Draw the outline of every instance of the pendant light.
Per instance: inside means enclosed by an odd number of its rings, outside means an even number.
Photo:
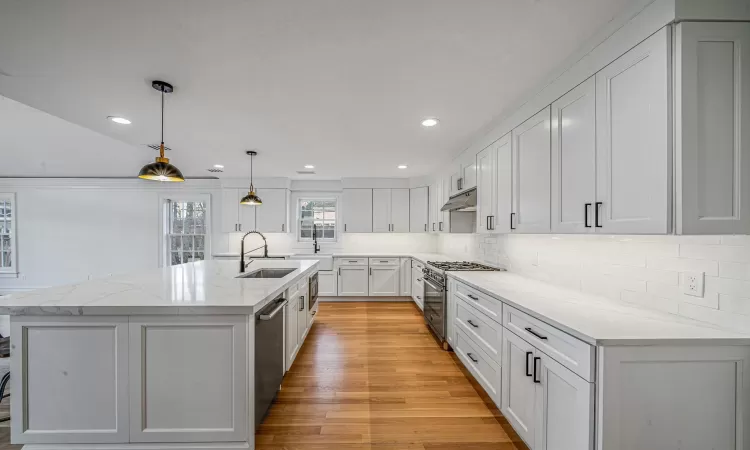
[[[253,184],[253,163],[252,165],[253,157],[258,154],[255,150],[250,150],[245,153],[250,156],[251,160],[250,166],[251,170],[250,186],[248,194],[240,200],[240,204],[245,205],[250,205],[255,206],[262,205],[262,200],[256,195],[255,190]]]
[[[152,87],[161,92],[161,142],[159,148],[160,156],[155,158],[155,162],[145,165],[139,172],[138,177],[147,180],[177,182],[183,182],[184,178],[179,169],[173,165],[169,163],[169,159],[165,157],[164,134],[164,100],[165,94],[174,92],[171,84],[161,81],[152,81]]]

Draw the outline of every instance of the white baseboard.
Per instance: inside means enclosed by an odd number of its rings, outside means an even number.
[[[411,297],[402,296],[397,297],[387,296],[389,297],[355,296],[339,296],[335,297],[319,297],[318,301],[325,302],[405,302],[412,301]]]
[[[246,442],[207,442],[205,443],[131,443],[115,444],[99,443],[77,444],[28,444],[24,445],[22,450],[250,450],[255,447]]]

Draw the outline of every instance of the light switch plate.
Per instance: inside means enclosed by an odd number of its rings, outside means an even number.
[[[682,279],[682,290],[684,294],[699,297],[704,297],[704,272],[684,272]]]

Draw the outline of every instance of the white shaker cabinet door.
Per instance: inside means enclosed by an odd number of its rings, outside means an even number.
[[[530,448],[535,449],[534,440],[535,432],[534,428],[536,419],[535,408],[535,384],[533,378],[533,370],[535,351],[533,346],[506,329],[503,334],[502,358],[501,405],[501,410],[514,429]]]
[[[240,198],[238,189],[224,188],[221,192],[221,232],[226,233],[235,232],[239,232],[239,202]]]
[[[411,270],[411,258],[400,258],[400,271],[399,275],[400,281],[400,296],[411,296],[411,287],[412,283]]]
[[[513,181],[513,227],[517,232],[530,233],[544,233],[550,231],[550,147],[551,143],[550,122],[550,108],[547,107],[512,131]]]
[[[410,231],[410,190],[405,188],[398,188],[396,189],[391,189],[391,232],[405,233]]]
[[[385,266],[373,265],[369,267],[369,296],[398,296],[400,291],[400,278],[399,276],[400,266]]]
[[[261,232],[278,233],[288,232],[287,217],[288,206],[287,201],[287,189],[262,189],[258,188],[257,194],[263,202],[261,206],[256,206],[256,223],[255,229]],[[246,229],[243,231],[250,231],[250,229]]]
[[[750,234],[750,23],[683,22],[676,26],[675,105],[677,171],[677,196],[682,200],[677,202],[677,234]]]
[[[290,298],[284,310],[285,318],[285,369],[288,371],[291,367],[298,352],[300,343],[298,337],[298,311],[299,304],[297,296],[299,294],[295,293],[289,296]]]
[[[420,233],[428,231],[429,211],[429,206],[428,187],[419,187],[410,189],[410,209],[409,213],[410,217],[409,231],[413,233]]]
[[[497,186],[496,179],[496,166],[497,148],[494,143],[480,152],[476,155],[477,191],[477,231],[480,233],[485,233],[492,230],[490,222],[495,215],[496,195]]]
[[[495,213],[491,224],[493,232],[498,233],[507,233],[511,232],[512,209],[513,195],[512,197],[513,171],[511,137],[509,133],[498,140],[495,144],[496,150],[495,157],[496,161],[495,174]]]
[[[372,189],[372,231],[378,233],[386,233],[391,231],[391,189]]]
[[[369,286],[368,266],[340,266],[338,273],[338,296],[368,296]]]
[[[532,372],[536,384],[535,409],[536,414],[534,450],[593,450],[594,385],[588,382],[541,352],[537,351]]]
[[[556,233],[585,233],[594,231],[594,210],[596,183],[596,126],[595,81],[593,77],[572,90],[552,104],[551,119],[552,139],[551,170],[551,202],[552,212],[551,223],[552,231]]]
[[[669,108],[669,33],[666,27],[650,37],[596,74],[597,154],[597,199],[594,210],[596,231],[607,233],[664,234],[669,232],[671,190],[670,179],[671,166]]]
[[[318,294],[320,297],[337,296],[337,271],[318,271],[319,282],[319,290]]]
[[[344,232],[359,233],[368,233],[373,231],[373,189],[343,189],[343,194],[342,199],[343,205]]]

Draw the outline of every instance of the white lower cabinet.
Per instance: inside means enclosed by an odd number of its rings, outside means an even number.
[[[400,296],[411,296],[412,277],[411,276],[411,258],[400,258],[400,271],[399,275],[400,281]]]
[[[369,273],[367,265],[354,265],[350,266],[342,265],[338,269],[338,296],[369,296]]]
[[[285,371],[288,371],[292,365],[300,347],[300,341],[298,337],[298,316],[299,303],[298,292],[295,292],[288,295],[288,302],[285,308]]]
[[[421,269],[417,267],[413,267],[411,273],[411,278],[412,282],[411,293],[413,301],[417,304],[420,309],[423,309],[424,286],[423,273]]]
[[[400,269],[400,265],[375,265],[371,264],[369,267],[369,296],[398,296],[401,290],[399,273]]]
[[[328,297],[337,295],[337,279],[338,271],[318,271],[318,295],[322,297]]]
[[[309,330],[310,323],[308,320],[308,297],[307,288],[301,289],[297,296],[299,303],[296,311],[298,315],[297,322],[297,327],[298,333],[297,333],[299,345],[301,347]]]
[[[535,402],[535,388],[533,378],[532,365],[534,361],[534,347],[511,332],[506,331],[503,337],[502,354],[502,383],[501,410],[518,435],[523,439],[530,448],[534,450]]]
[[[454,333],[455,340],[454,349],[456,354],[470,371],[496,404],[501,398],[501,371],[500,367],[492,357],[487,354],[472,340],[460,329]]]

